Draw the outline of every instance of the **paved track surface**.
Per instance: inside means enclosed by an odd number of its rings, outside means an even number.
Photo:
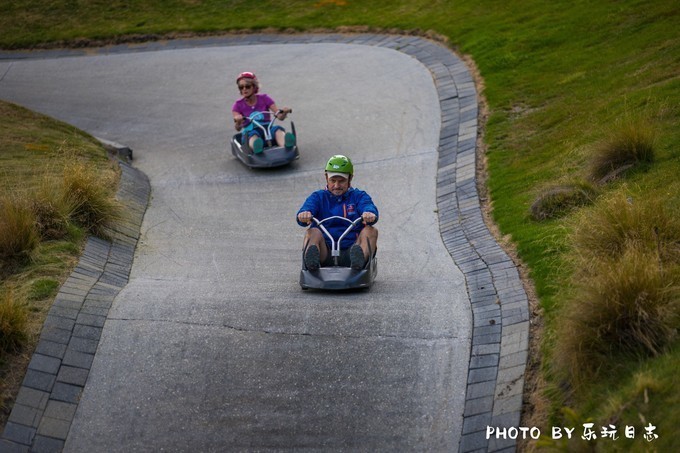
[[[447,162],[456,177],[474,182],[475,104],[470,139],[458,122],[464,113],[444,113],[447,100],[433,81],[432,66],[391,47],[308,41],[303,44],[191,47],[139,52],[122,49],[85,56],[0,61],[0,96],[68,122],[100,137],[129,145],[135,152],[135,166],[149,176],[152,192],[128,281],[112,303],[79,403],[66,428],[64,451],[215,451],[223,449],[330,449],[455,451],[487,448],[482,429],[493,420],[518,422],[523,363],[503,365],[503,357],[522,362],[501,349],[501,320],[509,319],[496,302],[506,288],[493,287],[494,263],[507,275],[507,257],[478,267],[465,237],[451,237],[448,215],[437,214],[445,202]],[[307,194],[323,186],[323,164],[332,153],[348,153],[356,167],[355,186],[369,191],[381,210],[378,278],[371,291],[334,294],[301,291],[298,284],[302,230],[294,222],[295,212]],[[227,152],[231,129],[229,108],[236,96],[234,76],[242,70],[254,70],[280,106],[293,106],[302,158],[287,168],[270,171],[247,170]],[[471,140],[472,160],[464,165],[442,152],[447,129],[454,129],[458,145]],[[513,368],[512,383],[496,380],[508,365]],[[513,399],[495,409],[503,388]],[[450,256],[458,254],[463,262],[463,273]],[[499,257],[497,246],[485,250]]]

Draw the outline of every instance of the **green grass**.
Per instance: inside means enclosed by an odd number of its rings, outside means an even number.
[[[30,288],[28,296],[28,299],[32,301],[38,301],[54,297],[57,293],[60,285],[59,281],[53,278],[39,278],[30,283]]]
[[[501,1],[387,0],[362,1],[328,0],[275,2],[268,0],[259,2],[206,0],[123,2],[119,1],[45,2],[35,1],[4,2],[0,7],[0,47],[52,46],[63,41],[78,46],[92,42],[131,41],[141,36],[155,38],[165,34],[236,32],[266,30],[312,31],[318,29],[431,31],[446,38],[453,48],[472,57],[484,81],[484,95],[490,110],[484,133],[488,151],[489,188],[493,203],[493,215],[503,234],[511,237],[536,286],[545,320],[543,367],[550,399],[549,420],[558,420],[562,404],[572,405],[577,413],[605,421],[614,400],[622,401],[625,408],[637,407],[640,395],[628,388],[641,371],[659,386],[649,390],[649,399],[644,408],[645,417],[658,426],[662,437],[651,446],[659,451],[671,451],[678,445],[674,427],[680,422],[680,406],[662,401],[677,401],[680,390],[670,382],[679,360],[677,349],[649,358],[604,358],[603,368],[612,360],[619,365],[616,375],[604,376],[568,398],[560,389],[552,365],[562,312],[578,288],[574,280],[572,231],[581,212],[601,208],[612,197],[632,198],[635,206],[660,198],[673,213],[680,207],[680,38],[680,8],[676,1],[609,0],[598,2],[575,0],[505,2]],[[652,131],[653,159],[643,158],[618,179],[601,186],[591,207],[579,207],[581,201],[547,220],[533,221],[530,209],[536,198],[555,182],[590,180],[594,154],[612,147],[619,125],[632,117],[638,118],[632,132]],[[623,135],[624,144],[636,141],[636,134]],[[642,449],[645,443],[638,441],[634,449]]]
[[[574,439],[551,439],[549,431],[544,433],[540,443],[543,448],[539,451],[580,452],[656,452],[677,451],[678,439],[676,434],[677,407],[680,402],[680,396],[675,385],[680,357],[680,343],[676,343],[668,353],[652,360],[625,361],[618,367],[609,370],[609,378],[591,382],[582,395],[583,401],[578,410],[565,408],[562,412],[559,422],[554,422],[556,426],[576,427]],[[613,424],[618,428],[618,437],[616,441],[601,439],[588,443],[581,439],[582,427],[585,422],[594,422],[599,426]],[[650,443],[644,439],[645,429],[651,424],[657,428],[653,431],[660,437]],[[635,436],[632,440],[625,437],[625,426],[634,427]]]

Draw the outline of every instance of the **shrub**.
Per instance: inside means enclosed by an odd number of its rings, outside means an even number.
[[[597,189],[592,185],[586,182],[577,182],[565,184],[550,187],[538,196],[536,200],[530,208],[530,212],[531,218],[537,221],[559,218],[579,207],[591,204],[597,196]]]
[[[27,338],[26,328],[27,322],[27,313],[24,305],[18,303],[14,300],[13,293],[8,291],[4,293],[0,293],[0,354],[4,354],[10,352],[16,352]]]
[[[609,366],[612,359],[622,355],[633,356],[656,355],[662,352],[676,337],[680,316],[680,267],[676,265],[666,268],[660,267],[656,254],[631,245],[619,258],[599,260],[589,266],[590,277],[579,279],[574,296],[566,306],[559,323],[555,357],[558,366],[570,379],[572,384],[578,385],[597,372],[601,366]]]
[[[555,353],[555,364],[576,386],[598,371],[599,367],[611,366],[615,358],[623,355],[642,356],[660,354],[675,338],[680,322],[680,219],[666,208],[659,197],[636,201],[618,193],[603,200],[580,216],[572,235],[573,251],[571,259],[575,271],[573,277],[573,293],[564,306],[558,323]]]
[[[621,256],[629,246],[657,252],[661,261],[680,263],[680,216],[666,208],[661,197],[634,200],[621,192],[605,198],[595,208],[583,213],[577,221],[572,238],[576,254],[581,257],[582,265],[600,258],[615,259]]]
[[[4,197],[0,199],[0,258],[4,261],[18,258],[20,259],[29,256],[38,244],[40,239],[36,224],[36,217],[27,202],[23,199],[15,197]]]
[[[73,200],[68,196],[66,196],[62,185],[53,178],[45,177],[42,182],[34,192],[30,195],[31,201],[31,207],[36,217],[37,225],[39,231],[42,238],[46,240],[63,238],[68,233],[69,220],[72,216],[74,212]]]
[[[640,163],[649,163],[654,162],[656,141],[656,132],[649,122],[643,120],[625,119],[616,125],[606,138],[595,147],[590,166],[590,173],[593,179],[604,183],[616,177],[624,170]]]
[[[72,215],[73,220],[84,228],[96,235],[103,235],[107,226],[112,222],[119,218],[121,210],[119,205],[115,199],[107,181],[101,181],[93,170],[84,163],[76,161],[66,166],[64,170],[64,196],[67,204],[73,208]]]

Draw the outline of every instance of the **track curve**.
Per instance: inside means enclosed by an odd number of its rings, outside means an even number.
[[[363,36],[264,36],[151,44],[145,49],[108,49],[86,58],[0,60],[0,96],[77,125],[95,135],[125,142],[135,149],[136,165],[150,176],[153,193],[129,281],[112,304],[82,397],[65,443],[67,452],[115,446],[122,451],[148,446],[210,450],[225,445],[247,448],[341,448],[454,450],[499,449],[515,445],[485,440],[485,425],[518,426],[528,335],[527,301],[512,263],[491,238],[482,220],[474,184],[477,105],[474,84],[462,62],[445,48],[417,37]],[[371,293],[342,295],[301,294],[295,282],[301,234],[291,217],[306,193],[322,185],[320,169],[328,156],[340,150],[352,156],[357,168],[356,184],[372,193],[381,208],[380,275]],[[225,119],[233,88],[229,75],[254,68],[278,103],[294,106],[303,157],[297,165],[275,173],[253,173],[224,156],[229,133]]]

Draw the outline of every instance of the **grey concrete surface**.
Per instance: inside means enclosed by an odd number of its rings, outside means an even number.
[[[135,150],[135,165],[149,175],[153,191],[128,283],[112,303],[66,443],[65,451],[212,451],[226,449],[326,449],[463,451],[513,449],[514,443],[490,443],[481,436],[486,423],[515,424],[519,421],[523,364],[526,359],[526,307],[514,268],[483,227],[474,185],[474,139],[476,135],[475,89],[463,64],[442,47],[417,38],[370,36],[366,38],[310,37],[287,39],[251,36],[249,42],[207,42],[207,46],[153,44],[143,49],[105,49],[86,57],[0,59],[0,96],[72,123],[100,137],[125,143]],[[356,162],[356,186],[370,191],[381,210],[378,280],[370,292],[342,294],[302,293],[297,284],[302,230],[293,223],[293,214],[307,193],[322,186],[322,166],[330,154],[344,151]],[[266,173],[247,170],[227,154],[229,107],[235,98],[233,75],[244,69],[256,71],[277,103],[293,107],[303,158],[288,168]]]

